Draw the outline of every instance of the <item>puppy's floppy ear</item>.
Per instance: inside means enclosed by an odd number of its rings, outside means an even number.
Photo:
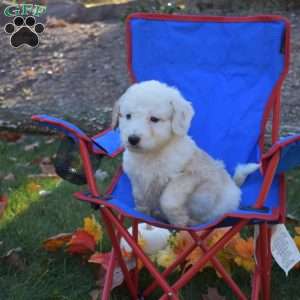
[[[119,121],[120,107],[120,99],[118,99],[115,103],[114,108],[113,106],[112,117],[111,127],[114,129],[116,129],[118,126]]]
[[[177,91],[177,96],[172,99],[171,103],[173,107],[172,126],[173,131],[175,134],[183,136],[184,135],[188,132],[192,118],[194,114],[194,110],[191,104],[191,103],[184,99],[182,95]]]

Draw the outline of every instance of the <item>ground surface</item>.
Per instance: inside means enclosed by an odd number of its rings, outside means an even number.
[[[8,37],[4,33],[0,33],[0,41],[1,49],[6,49],[1,53],[0,82],[0,125],[5,126],[19,127],[29,123],[31,115],[37,113],[46,113],[74,120],[79,120],[83,123],[87,123],[87,128],[92,122],[98,128],[106,122],[106,117],[110,111],[112,104],[127,86],[127,78],[126,74],[123,32],[123,26],[121,22],[95,23],[86,25],[76,24],[68,24],[64,27],[48,28],[43,36],[40,46],[34,50],[26,48],[12,49],[9,45]]]
[[[8,143],[0,140],[0,159],[2,183],[2,189],[9,197],[8,206],[0,220],[0,300],[92,300],[88,293],[97,287],[94,270],[90,264],[85,263],[79,258],[62,251],[55,253],[48,253],[42,248],[43,241],[50,237],[59,233],[73,232],[77,228],[82,226],[83,218],[92,214],[97,216],[98,212],[93,210],[88,204],[77,201],[73,198],[72,193],[81,189],[86,190],[86,186],[80,187],[54,177],[41,176],[46,173],[41,167],[41,161],[54,155],[58,141],[51,137],[35,135],[22,137],[17,143]],[[222,281],[211,268],[199,273],[180,295],[182,300],[195,300],[208,299],[231,300],[236,299]],[[272,287],[272,300],[299,300],[299,290],[300,270],[291,270],[288,277],[274,262],[273,266]],[[300,219],[300,209],[299,196],[300,190],[300,169],[287,174],[289,191],[288,196],[288,211]],[[251,291],[249,280],[249,273],[235,266],[232,270],[232,275],[248,296]],[[130,300],[128,290],[123,285],[112,292],[111,300]],[[19,260],[5,262],[2,258],[10,249],[23,248],[19,253]],[[200,294],[206,294],[208,287],[215,287],[224,298],[201,298]],[[118,164],[118,160],[113,164],[107,160],[102,163],[101,168],[111,175]],[[106,238],[99,246],[97,251],[108,251],[110,246]],[[150,276],[143,272],[140,276],[143,285],[151,280]],[[102,186],[107,185],[111,176],[104,181],[98,182]],[[295,224],[288,225],[292,235]],[[178,270],[173,279],[181,274]],[[152,295],[149,300],[159,298]]]
[[[13,49],[9,46],[9,38],[2,30],[0,34],[1,59],[0,74],[0,127],[20,128],[23,130],[30,127],[30,115],[37,113],[45,113],[69,119],[78,123],[90,132],[95,132],[109,122],[111,108],[114,102],[127,86],[129,81],[126,69],[124,37],[124,23],[119,19],[112,21],[85,24],[55,24],[46,28],[39,47],[34,50],[25,48]],[[284,131],[300,132],[300,22],[300,11],[286,12],[275,12],[286,16],[292,21],[292,60],[291,69],[283,91],[283,107],[282,118]]]

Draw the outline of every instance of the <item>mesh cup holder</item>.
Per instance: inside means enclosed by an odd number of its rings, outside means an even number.
[[[59,176],[63,179],[77,185],[83,185],[87,183],[82,160],[80,156],[79,146],[71,137],[65,136],[61,141],[60,145],[59,145],[57,153],[53,163],[57,174]],[[101,160],[102,156],[100,155],[90,154],[90,159],[93,171],[95,172],[99,167]]]

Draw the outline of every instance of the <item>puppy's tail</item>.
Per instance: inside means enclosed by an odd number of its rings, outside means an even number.
[[[254,172],[260,168],[260,164],[254,163],[249,163],[247,164],[241,164],[237,165],[233,179],[238,186],[241,186],[244,182],[249,174],[253,173]]]

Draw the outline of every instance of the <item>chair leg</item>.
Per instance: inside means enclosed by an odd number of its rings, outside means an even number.
[[[256,241],[256,245],[254,250],[256,259],[256,264],[254,272],[252,276],[252,283],[251,281],[252,287],[251,300],[258,300],[260,299],[261,287],[262,271],[261,260],[261,237],[259,234]]]
[[[252,289],[251,300],[259,300],[260,291],[261,285],[261,279],[260,272],[259,270],[260,266],[257,266],[255,272],[253,273],[252,282]]]
[[[162,272],[162,275],[165,279],[166,278],[180,265],[193,250],[197,247],[197,244],[194,240],[194,243],[186,247],[178,256],[176,260],[167,268]],[[143,296],[147,297],[148,296],[153,292],[158,285],[158,282],[154,280],[146,289],[143,293]],[[206,230],[208,231],[204,231],[199,238],[203,239],[204,240],[211,232],[211,230]]]
[[[217,256],[212,256],[210,260],[215,270],[220,274],[224,281],[231,288],[232,292],[236,295],[237,299],[242,300],[246,300],[246,298],[244,294],[240,289],[239,287],[232,278],[227,272],[223,266],[216,257]],[[194,240],[198,245],[205,254],[208,250],[209,250],[205,244],[205,241],[197,236],[194,232],[191,232],[190,234]]]
[[[246,220],[241,220],[241,221],[237,223],[237,224],[224,234],[224,236],[212,246],[211,247],[202,257],[199,261],[194,264],[191,268],[186,271],[183,276],[172,285],[172,289],[176,292],[177,292],[191,280],[208,261],[221,249],[222,249],[227,242],[238,232],[249,222]],[[161,300],[167,300],[167,295],[163,295],[160,299]],[[242,299],[246,299],[244,296]]]
[[[119,237],[116,234],[111,221],[111,216],[106,208],[102,208],[102,216],[104,221],[106,225],[107,231],[112,243],[113,248],[115,253],[115,256],[123,273],[125,280],[126,283],[130,293],[133,300],[137,300],[137,292],[134,285],[131,277],[126,265],[125,261],[124,261],[120,247]],[[116,222],[117,222],[121,221],[116,218]]]
[[[102,293],[101,300],[109,300],[111,291],[113,277],[115,266],[116,258],[115,251],[113,248],[112,253],[109,262],[107,271],[106,273],[104,285]]]
[[[139,258],[143,263],[146,268],[159,284],[165,295],[171,300],[180,300],[180,299],[175,290],[173,290],[169,284],[162,275],[157,269],[154,264],[138,245],[136,243],[133,238],[128,232],[127,230],[110,210],[106,208],[102,208],[102,211],[104,218],[108,231],[110,237],[120,263],[124,263],[121,256],[120,247],[116,240],[114,230],[112,230],[112,224],[114,224],[115,228],[120,235],[124,238],[133,250],[135,256]],[[132,280],[131,275],[128,279],[128,271],[125,265],[125,268],[122,268],[125,277],[126,283],[132,295],[134,300],[138,299]]]
[[[138,292],[139,287],[138,283],[139,285],[138,277],[139,273],[138,258],[134,258],[136,259],[136,265],[134,269],[132,271],[132,277],[133,283],[137,292]],[[138,226],[139,222],[135,220],[134,220],[132,225],[133,231],[132,230],[134,241],[135,239],[136,244],[138,244]]]
[[[270,291],[271,275],[272,261],[272,257],[270,247],[270,229],[267,223],[264,223],[260,225],[260,239],[261,245],[260,249],[261,253],[260,252],[261,260],[261,266],[262,286],[262,290],[263,300],[270,300]]]

